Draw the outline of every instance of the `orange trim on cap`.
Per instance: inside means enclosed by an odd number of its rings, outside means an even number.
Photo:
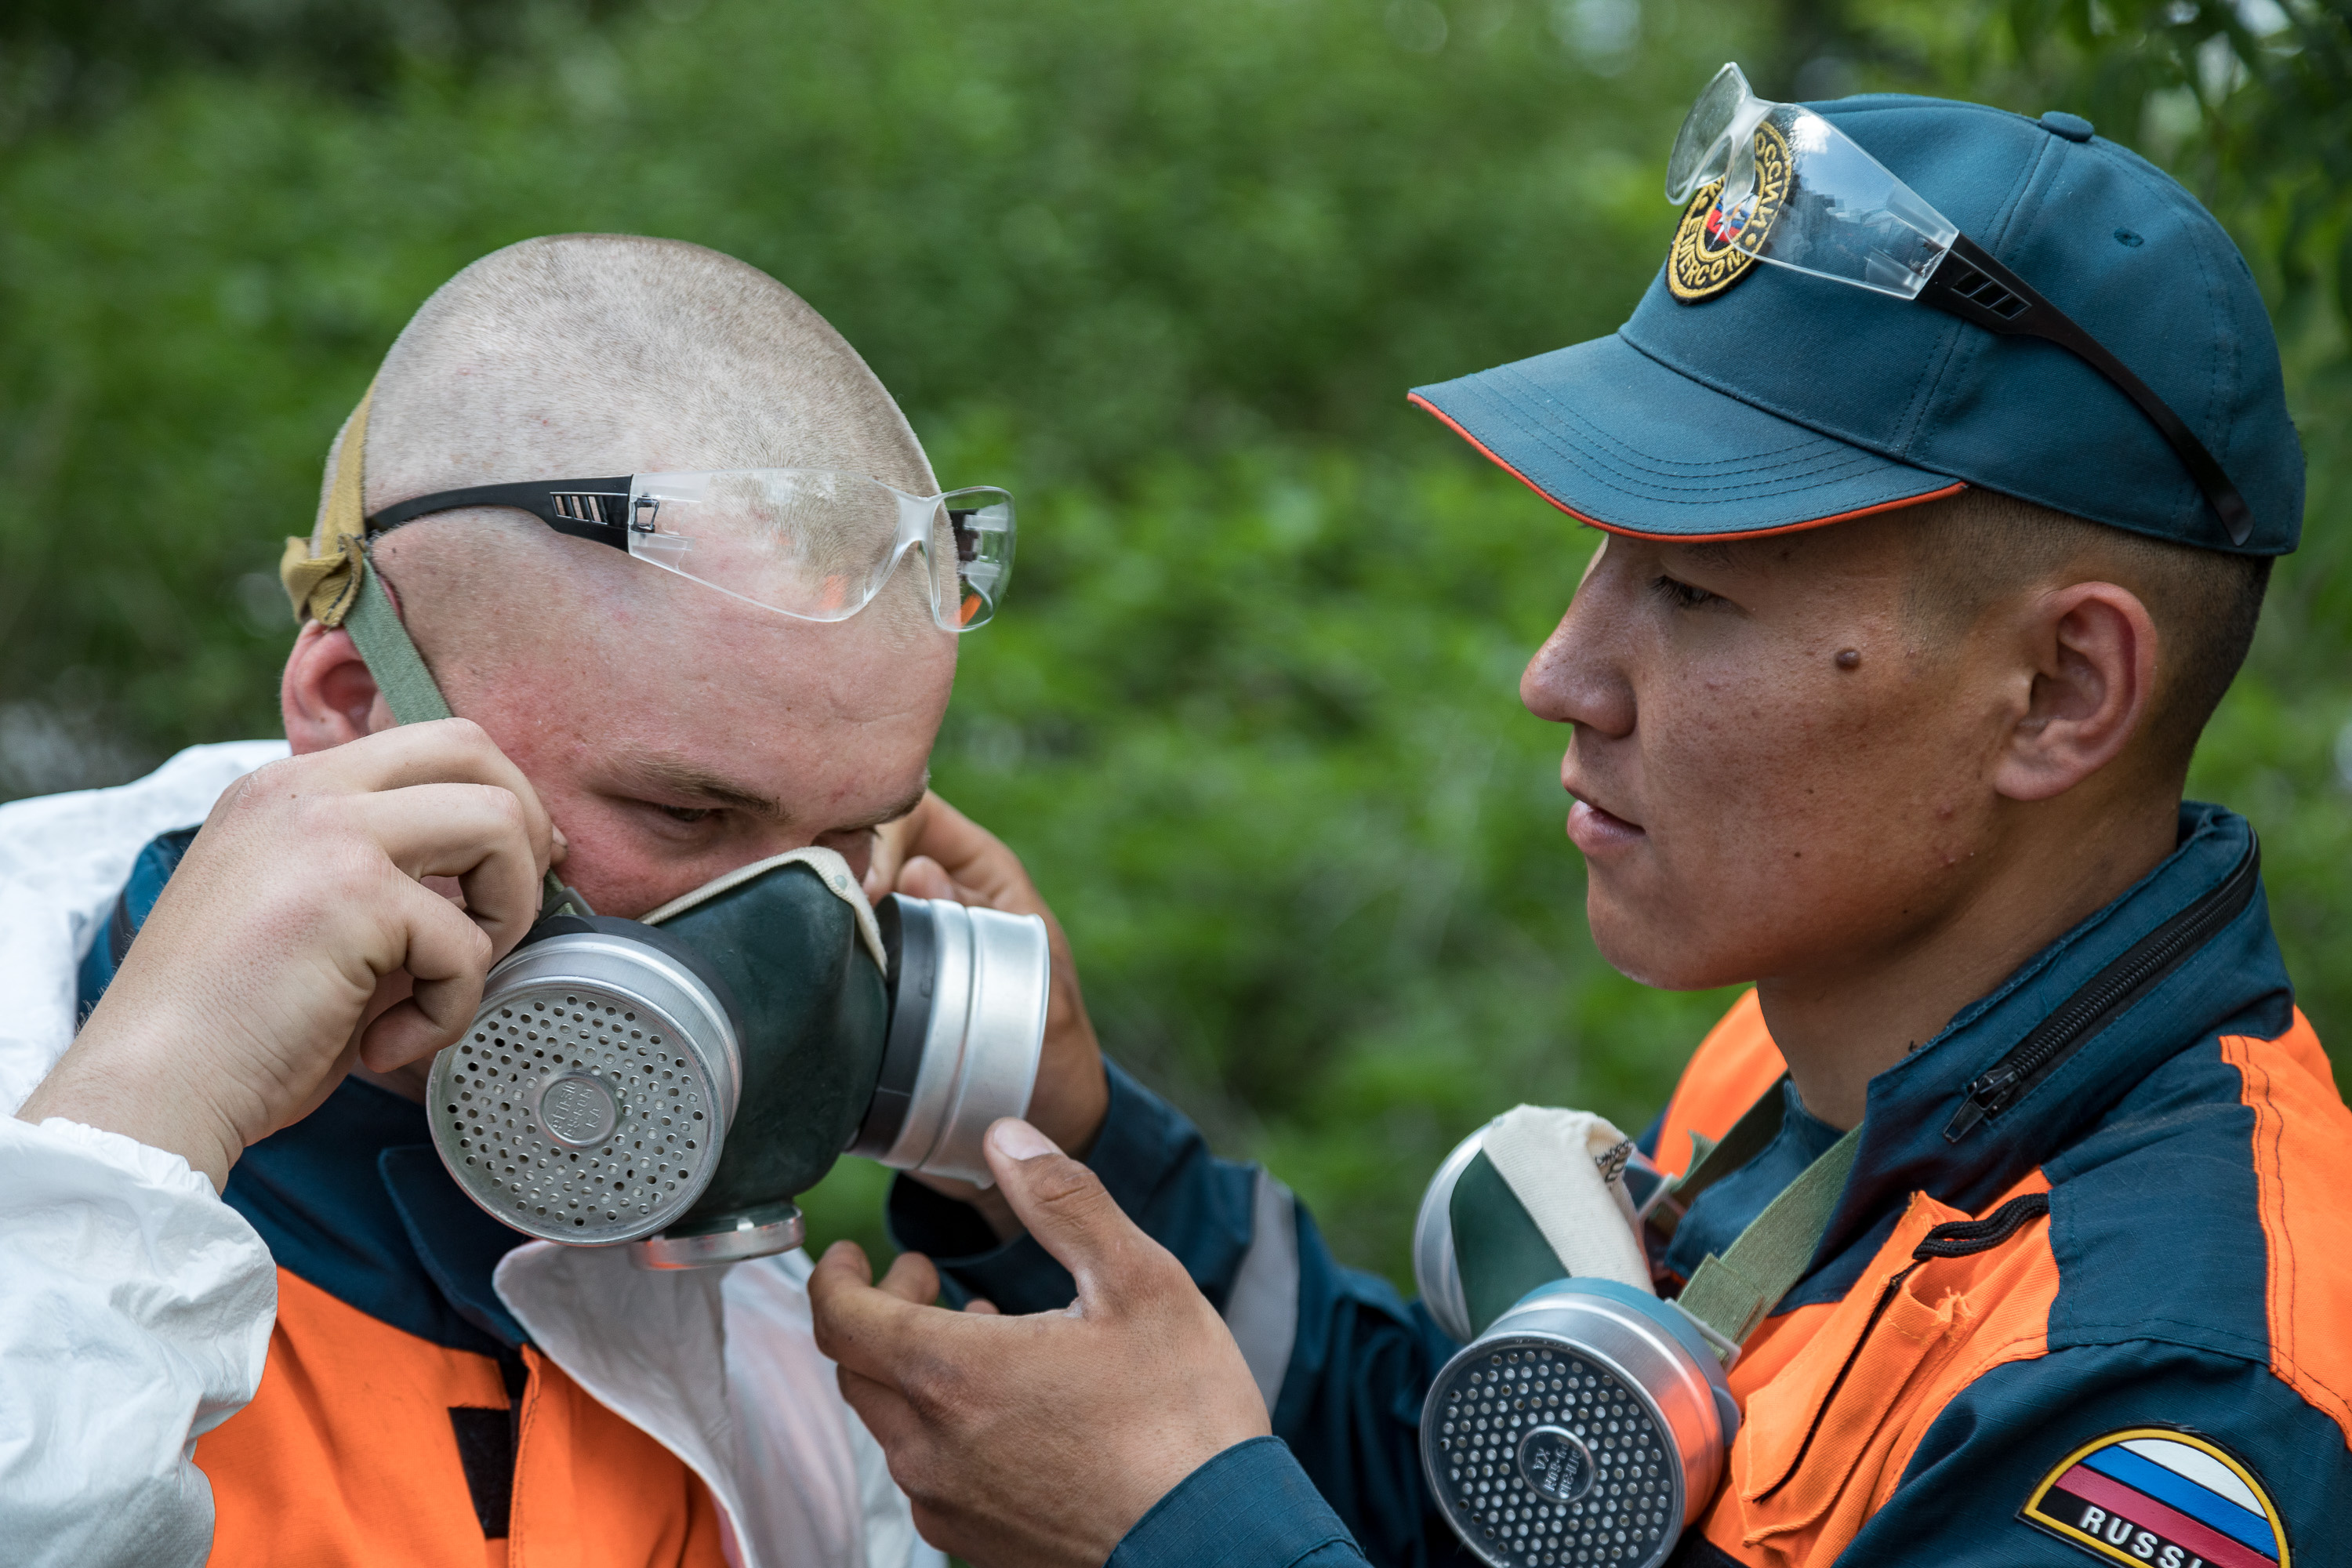
[[[1616,524],[1582,513],[1562,502],[1491,449],[1452,417],[1416,393],[1408,395],[1408,402],[1430,413],[1493,462],[1554,507],[1582,522],[1612,533],[1658,542],[1683,542],[1697,540],[1727,542],[1767,537],[1818,528],[1951,497],[1969,488],[1967,481],[1956,481],[1936,490],[1816,519],[1760,529],[1730,532],[1697,534],[1652,532]]]

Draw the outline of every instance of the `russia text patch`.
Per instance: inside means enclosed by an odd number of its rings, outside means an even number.
[[[2107,1434],[2071,1454],[2042,1480],[2020,1514],[2022,1519],[2100,1557],[2141,1568],[2290,1568],[2287,1542],[2276,1509],[2248,1468],[2210,1440],[2177,1429],[2143,1426]]]

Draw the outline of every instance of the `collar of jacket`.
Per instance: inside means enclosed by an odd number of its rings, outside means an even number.
[[[247,1149],[231,1173],[223,1198],[254,1225],[278,1265],[378,1321],[442,1346],[492,1355],[519,1347],[527,1337],[498,1296],[491,1280],[498,1262],[527,1238],[499,1224],[465,1196],[446,1173],[429,1143],[425,1109],[373,1085],[348,1078],[311,1114]]]
[[[2238,910],[2153,985],[2100,1019],[2064,1058],[2000,1110],[1953,1133],[1972,1086],[2008,1059],[2044,1024],[2180,916],[2200,907],[2228,912],[2232,880],[2255,847],[2247,821],[2220,806],[2185,802],[2175,851],[2128,890],[2031,959],[1994,991],[1960,1012],[1942,1032],[1871,1080],[1856,1163],[1808,1272],[1785,1306],[1841,1292],[1846,1269],[1828,1267],[1843,1257],[1858,1267],[1857,1247],[1890,1223],[1914,1190],[1972,1214],[2088,1134],[2142,1079],[2173,1056],[2224,1032],[2275,1037],[2292,1023],[2292,992],[2258,880]]]

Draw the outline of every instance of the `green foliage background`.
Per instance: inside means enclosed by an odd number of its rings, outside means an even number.
[[[1658,168],[1689,95],[1727,57],[1780,96],[1888,86],[2081,111],[2180,173],[2241,236],[2275,303],[2315,475],[2307,547],[2281,572],[2254,663],[2200,754],[2196,785],[2250,812],[2266,837],[2272,902],[2322,1033],[2352,1031],[2352,972],[2327,940],[2343,929],[2352,577],[2343,535],[2347,247],[2344,3],[2031,0],[674,0],[523,6],[477,0],[203,0],[100,7],[29,3],[0,14],[0,797],[129,778],[181,744],[275,731],[275,674],[290,633],[272,570],[278,539],[308,528],[323,448],[409,311],[445,277],[488,249],[537,233],[619,229],[696,239],[768,268],[838,324],[903,399],[947,483],[1006,482],[1023,496],[1023,559],[1008,614],[971,644],[937,763],[940,786],[1020,848],[1069,926],[1106,1044],[1200,1116],[1226,1151],[1268,1157],[1318,1209],[1344,1256],[1402,1276],[1411,1204],[1450,1141],[1519,1098],[1591,1105],[1640,1126],[1724,998],[1646,993],[1605,969],[1582,930],[1580,869],[1559,833],[1559,736],[1517,706],[1517,670],[1566,603],[1590,543],[1402,402],[1404,388],[1610,331],[1646,285],[1672,226]],[[816,1233],[874,1236],[881,1173],[847,1164],[812,1203]]]

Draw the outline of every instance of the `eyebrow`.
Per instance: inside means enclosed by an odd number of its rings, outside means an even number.
[[[924,774],[911,792],[897,803],[866,818],[840,826],[846,828],[874,828],[904,817],[920,805],[929,789],[929,774],[927,767]]]
[[[773,799],[671,754],[639,754],[627,763],[628,771],[644,785],[667,791],[696,803],[738,810],[777,824],[790,823],[793,815]],[[875,827],[904,816],[918,806],[930,785],[928,768],[912,791],[892,805],[856,821],[831,825],[824,831],[835,832]]]

